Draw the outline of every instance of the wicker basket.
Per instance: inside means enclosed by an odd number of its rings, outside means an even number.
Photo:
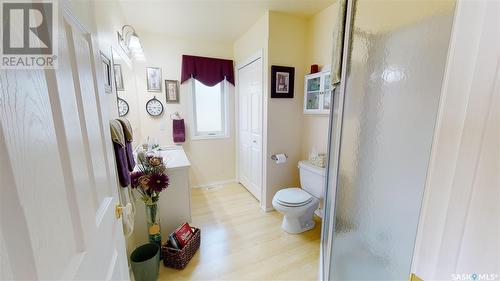
[[[179,269],[185,268],[196,252],[199,249],[201,240],[201,233],[200,229],[192,227],[194,234],[192,238],[188,242],[181,250],[173,248],[168,240],[161,248],[163,256],[163,260],[164,266]]]

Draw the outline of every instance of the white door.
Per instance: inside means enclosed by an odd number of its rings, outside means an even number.
[[[100,65],[89,33],[64,11],[59,18],[58,54],[59,66],[56,70],[0,70],[0,77],[0,187],[0,280],[69,280],[74,279],[97,280],[128,280],[129,276],[121,221],[115,218],[114,210],[118,200],[118,194],[110,135],[100,71],[95,68]]]
[[[443,87],[438,118],[436,125],[434,140],[415,249],[413,255],[412,272],[424,280],[499,280],[500,274],[500,88],[500,1],[458,1]]]
[[[238,147],[239,151],[239,180],[242,185],[246,187],[255,198],[260,201],[261,197],[262,169],[262,59],[259,58],[249,63],[238,69],[239,116],[239,143]]]

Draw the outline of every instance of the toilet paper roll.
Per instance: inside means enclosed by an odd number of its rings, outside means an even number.
[[[281,154],[276,154],[276,162],[277,164],[281,164],[286,163],[287,159],[286,155],[283,153],[279,153]]]

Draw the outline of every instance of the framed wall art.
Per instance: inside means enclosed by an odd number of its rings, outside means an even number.
[[[147,91],[152,92],[161,92],[162,90],[162,85],[161,80],[162,82],[162,77],[161,68],[155,67],[147,67],[146,69],[147,87]]]
[[[124,85],[123,78],[122,69],[120,64],[115,64],[113,65],[114,69],[114,74],[115,86],[117,91],[124,91]]]
[[[278,66],[271,66],[271,98],[293,98],[294,94],[294,77],[295,71],[294,67]]]
[[[167,103],[179,103],[180,99],[179,92],[179,82],[176,80],[165,80],[166,100]]]

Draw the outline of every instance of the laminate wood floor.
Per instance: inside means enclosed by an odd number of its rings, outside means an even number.
[[[262,211],[256,199],[239,184],[232,184],[209,189],[192,189],[192,225],[200,228],[202,232],[201,248],[193,258],[187,267],[182,270],[167,268],[161,264],[159,280],[317,280],[320,243],[321,223],[317,219],[315,228],[299,235],[286,234],[281,228],[282,215],[275,211],[267,213]]]

